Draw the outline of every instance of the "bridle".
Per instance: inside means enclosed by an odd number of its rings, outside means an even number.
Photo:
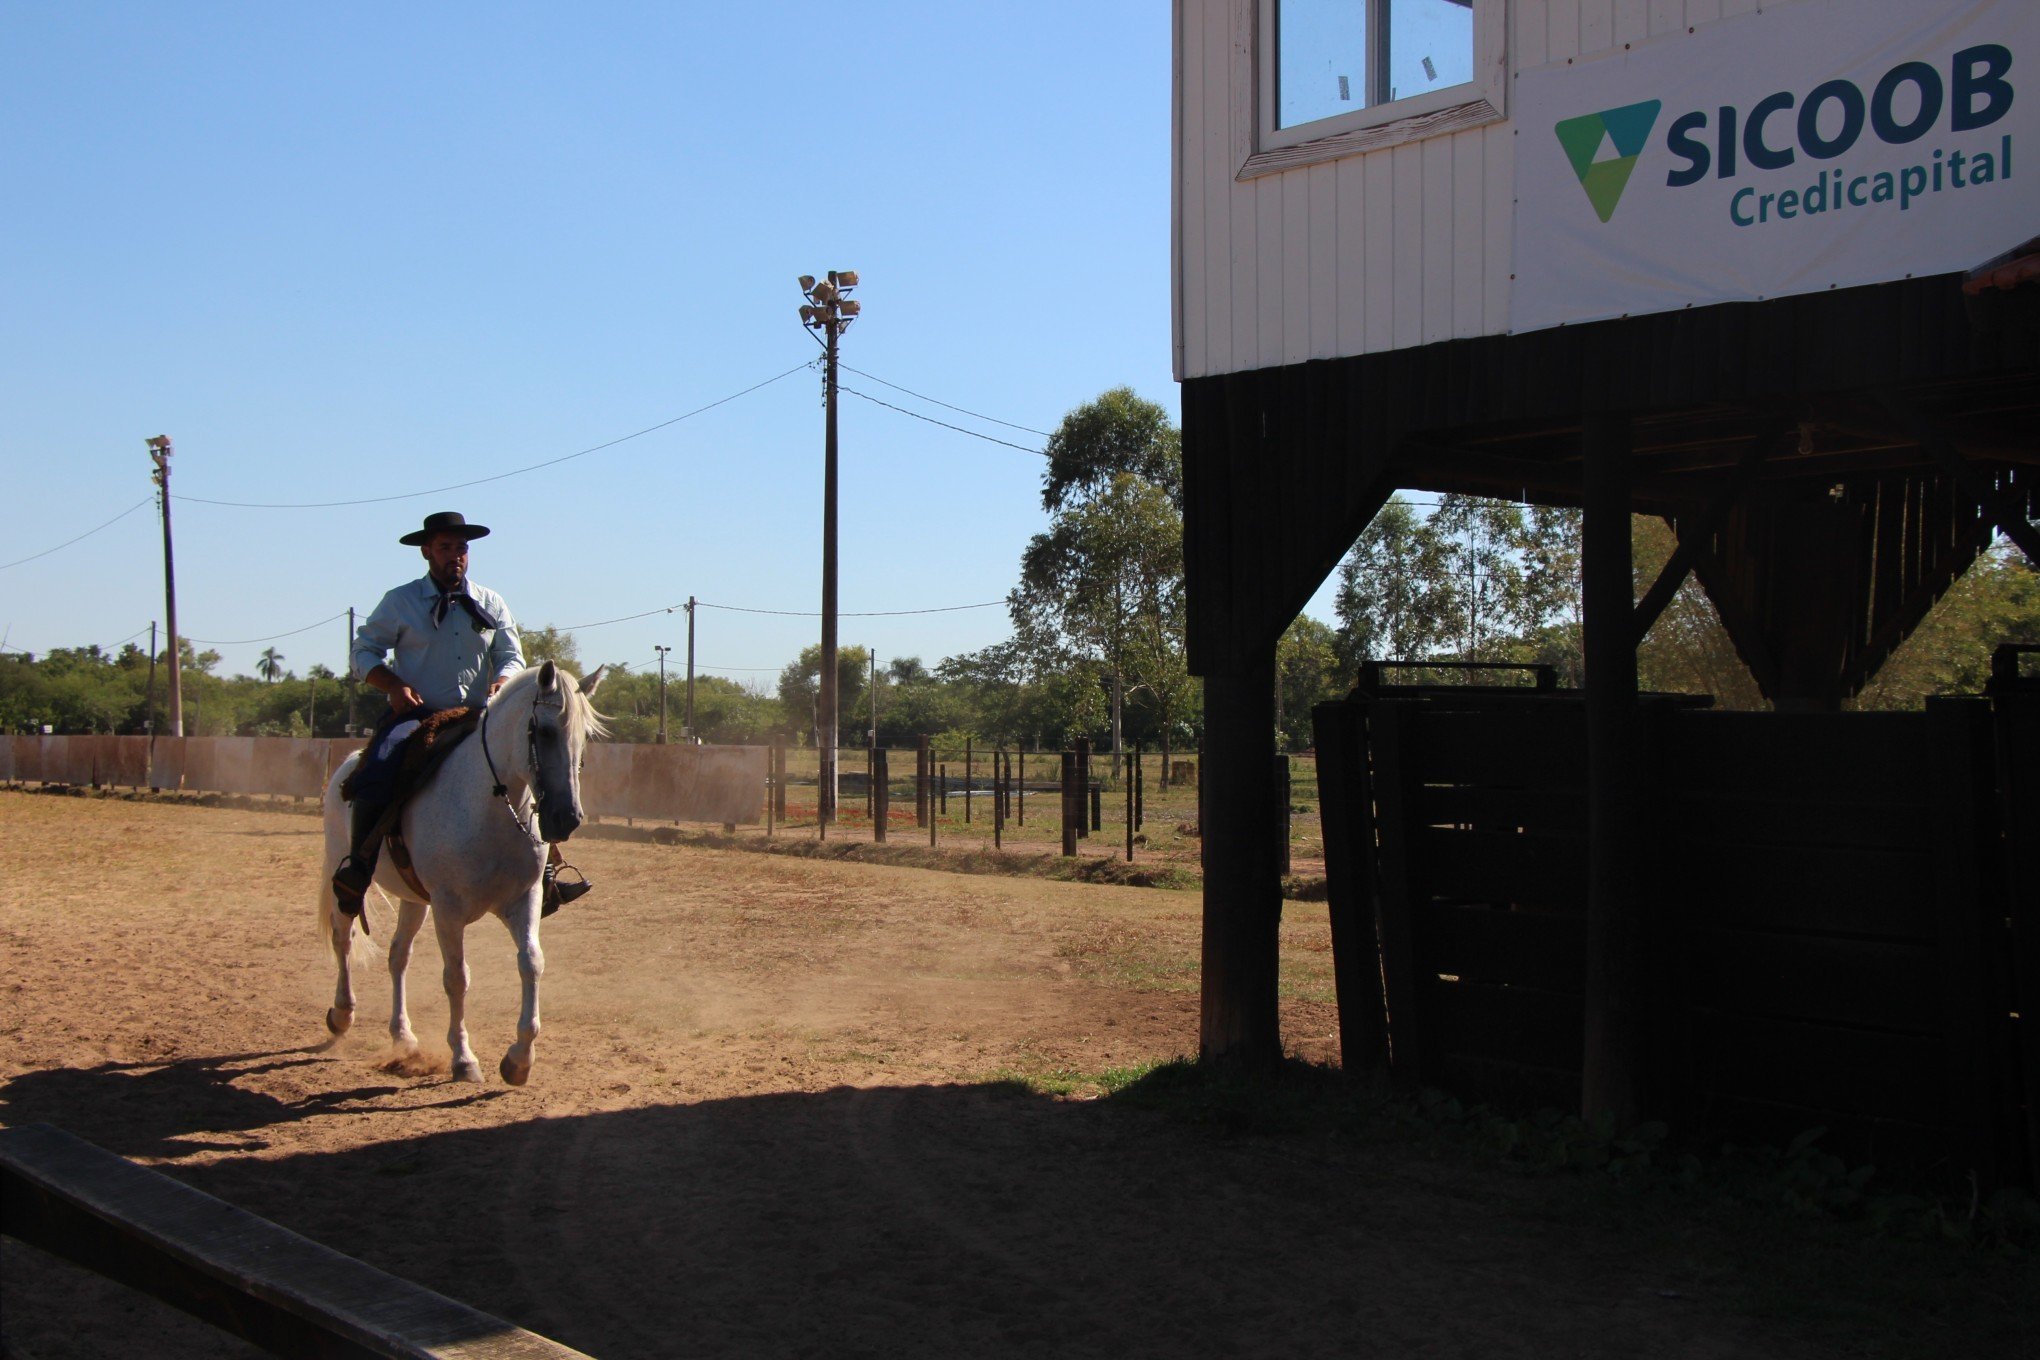
[[[529,763],[533,776],[531,786],[533,819],[538,818],[545,796],[538,746],[538,714],[541,707],[558,710],[563,722],[565,706],[563,691],[557,688],[549,694],[541,690],[535,697],[525,733]],[[479,737],[493,783],[492,794],[501,799],[515,821],[534,843],[542,843],[543,837],[510,799],[507,785],[494,763],[488,740],[488,722],[493,704],[484,703]]]

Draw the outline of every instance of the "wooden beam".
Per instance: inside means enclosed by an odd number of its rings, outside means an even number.
[[[1732,508],[1746,493],[1765,457],[1766,440],[1753,441],[1746,452],[1732,481],[1721,490],[1688,532],[1674,522],[1678,545],[1655,582],[1635,608],[1632,625],[1632,650],[1639,646],[1692,570],[1695,545],[1705,545],[1721,527]]]
[[[579,1352],[368,1265],[46,1124],[0,1129],[0,1232],[143,1291],[279,1355],[447,1360],[588,1360]]]
[[[1277,994],[1281,905],[1280,848],[1273,811],[1274,651],[1271,644],[1237,673],[1205,676],[1205,754],[1198,784],[1204,873],[1201,981],[1200,1054],[1205,1062],[1247,1066],[1272,1066],[1281,1059]]]
[[[1633,617],[1630,484],[1631,426],[1626,415],[1604,414],[1590,417],[1583,431],[1582,596],[1584,623],[1588,772],[1588,882],[1586,983],[1582,1070],[1582,1117],[1627,1128],[1639,1115],[1643,1085],[1645,980],[1635,872],[1639,823],[1636,812],[1639,727]]]

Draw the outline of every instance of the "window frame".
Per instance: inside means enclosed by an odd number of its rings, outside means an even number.
[[[1505,117],[1508,67],[1506,0],[1473,0],[1473,80],[1285,128],[1276,127],[1277,64],[1276,13],[1280,0],[1252,0],[1254,25],[1251,70],[1255,115],[1255,144],[1235,178],[1243,180],[1300,166],[1500,121]],[[1392,0],[1366,0],[1370,53],[1383,50]]]

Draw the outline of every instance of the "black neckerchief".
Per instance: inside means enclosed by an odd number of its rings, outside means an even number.
[[[435,580],[431,582],[438,593],[431,610],[435,629],[441,626],[450,607],[457,603],[471,616],[479,630],[494,630],[500,626],[499,622],[470,595],[467,580],[463,577],[452,589],[441,590]]]

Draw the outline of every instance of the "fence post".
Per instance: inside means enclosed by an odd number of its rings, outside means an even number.
[[[786,747],[782,744],[774,747],[773,761],[774,769],[773,798],[778,821],[784,823],[787,818],[787,764],[788,756]]]
[[[947,815],[947,774],[946,763],[936,765],[937,773],[937,815]]]
[[[967,825],[972,821],[972,797],[974,757],[972,739],[966,738],[966,760],[964,798],[964,820]]]
[[[1003,787],[1003,748],[997,748],[993,755],[993,824],[995,849],[1002,849],[1003,843],[1004,810]]]
[[[1129,864],[1134,863],[1135,809],[1135,788],[1137,776],[1132,768],[1123,769],[1125,804],[1125,847],[1126,859]],[[1136,745],[1136,759],[1138,748]]]
[[[1137,830],[1144,831],[1144,753],[1140,747],[1136,746],[1133,784],[1134,788],[1134,821]]]
[[[916,816],[917,826],[927,826],[930,821],[930,786],[931,754],[929,738],[925,733],[917,737],[916,782]]]
[[[1102,831],[1102,784],[1097,782],[1088,782],[1087,787],[1089,807],[1089,831]]]
[[[778,746],[774,744],[768,747],[768,766],[766,782],[766,834],[769,838],[773,835],[775,821],[774,817],[778,783],[776,772],[778,764]]]
[[[1082,819],[1077,804],[1078,757],[1076,752],[1067,750],[1062,753],[1061,787],[1062,795],[1062,855],[1073,858],[1077,853],[1078,823]]]
[[[1080,735],[1075,741],[1075,787],[1074,800],[1068,812],[1072,814],[1077,825],[1077,835],[1080,839],[1089,837],[1089,826],[1081,791],[1090,785],[1090,738]]]
[[[1019,784],[1016,808],[1018,826],[1025,827],[1026,767],[1026,753],[1024,747],[1019,751]]]
[[[872,748],[871,755],[873,768],[872,779],[872,793],[874,841],[880,844],[886,843],[889,806],[888,752],[883,748]]]

